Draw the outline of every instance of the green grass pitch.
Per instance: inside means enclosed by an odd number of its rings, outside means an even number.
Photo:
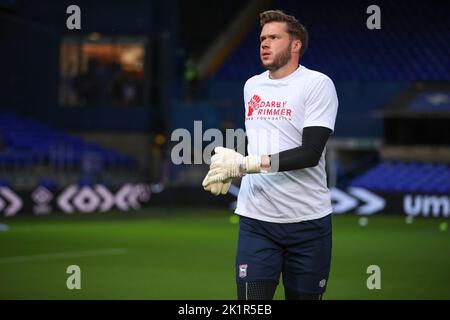
[[[128,213],[106,213],[89,215],[1,218],[0,223],[8,224],[9,230],[0,232],[0,299],[235,299],[234,264],[238,226],[230,222],[231,212],[227,210],[200,208],[158,208]],[[323,299],[450,299],[450,232],[443,227],[444,219],[416,219],[408,225],[402,215],[370,217],[367,225],[363,227],[358,224],[358,216],[351,215],[335,216],[333,218],[333,250],[332,267],[327,292]],[[69,290],[65,284],[69,275],[65,271],[69,265],[78,265],[81,270],[81,290]],[[368,290],[366,283],[368,276],[367,267],[371,265],[378,265],[381,270],[381,289]],[[283,289],[279,285],[275,298],[283,300]]]

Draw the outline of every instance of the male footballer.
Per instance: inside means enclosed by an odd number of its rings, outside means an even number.
[[[325,146],[330,135],[333,131],[338,107],[338,100],[333,82],[324,74],[311,70],[299,63],[308,46],[308,32],[295,18],[280,11],[269,10],[260,14],[260,60],[266,71],[247,80],[244,87],[245,111],[245,125],[248,138],[248,155],[244,156],[229,148],[217,147],[211,161],[210,169],[203,182],[203,187],[216,195],[227,193],[233,178],[243,177],[235,213],[240,217],[236,265],[237,299],[252,300],[257,299],[272,300],[281,275],[286,299],[309,300],[320,300],[326,289],[330,268],[332,237],[331,215],[332,211],[330,193],[327,187],[325,164]],[[276,132],[276,143],[266,138],[267,132]]]

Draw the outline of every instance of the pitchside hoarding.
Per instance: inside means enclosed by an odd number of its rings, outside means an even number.
[[[138,210],[144,207],[157,206],[214,206],[234,208],[239,190],[237,186],[232,186],[228,194],[224,196],[214,196],[198,187],[165,187],[161,184],[135,183],[123,184],[120,188],[112,188],[102,185],[82,186],[74,184],[58,190],[50,190],[40,185],[31,191],[16,191],[8,187],[0,187],[0,217],[12,217],[22,215],[31,215],[40,216],[52,214],[67,214],[117,211],[130,212]],[[382,214],[400,214],[417,217],[450,218],[450,198],[448,194],[425,194],[379,193],[361,188],[350,188],[343,190],[332,188],[331,192],[334,214],[355,214],[363,216],[368,216]]]
[[[157,193],[161,191],[161,186],[157,184],[153,185],[143,183],[141,184],[134,184],[130,183],[122,185],[120,188],[109,188],[103,185],[83,186],[74,184],[58,190],[52,190],[42,186],[38,186],[34,190],[26,191],[15,191],[8,187],[0,187],[0,214],[5,217],[11,217],[19,215],[46,215],[57,212],[69,214],[77,213],[106,212],[113,210],[127,211],[140,209],[143,205],[147,205],[150,201],[152,193]]]

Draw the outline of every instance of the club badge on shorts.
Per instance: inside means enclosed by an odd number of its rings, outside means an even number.
[[[326,283],[326,279],[322,279],[319,283],[319,287],[323,288],[324,286],[325,288]]]
[[[246,264],[242,264],[244,265],[239,265],[239,278],[245,278],[247,275],[247,271],[248,265]]]

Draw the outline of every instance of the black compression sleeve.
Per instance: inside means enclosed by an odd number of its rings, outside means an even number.
[[[316,127],[307,127],[303,129],[302,146],[284,151],[270,156],[272,172],[278,172],[301,169],[316,166],[318,163],[332,130],[328,128],[315,126]]]

